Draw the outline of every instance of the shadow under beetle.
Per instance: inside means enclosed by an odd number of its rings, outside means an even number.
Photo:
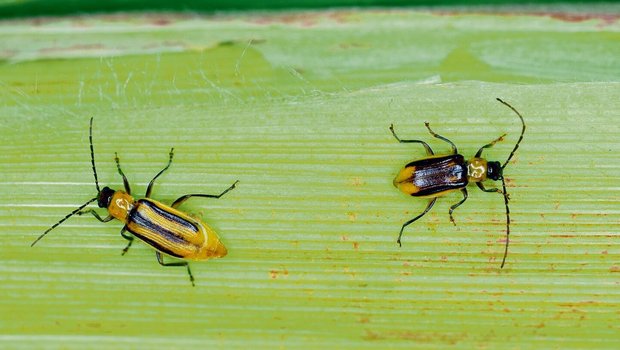
[[[170,167],[173,159],[173,147],[170,151],[168,164],[149,182],[144,198],[136,200],[132,197],[129,182],[121,169],[119,157],[115,154],[117,169],[123,180],[125,191],[112,189],[107,186],[100,190],[95,164],[92,136],[93,117],[90,120],[89,137],[91,161],[97,192],[97,196],[91,199],[67,215],[40,235],[30,246],[33,246],[48,233],[73,215],[91,214],[101,222],[108,222],[115,218],[126,224],[119,234],[129,242],[122,252],[122,256],[127,252],[136,237],[155,249],[158,262],[163,266],[185,266],[191,282],[194,286],[194,279],[187,261],[164,263],[162,253],[180,259],[197,260],[224,257],[228,252],[213,229],[200,220],[176,209],[189,198],[194,197],[219,198],[235,187],[238,181],[234,183],[227,189],[218,195],[204,194],[188,194],[180,197],[169,206],[149,198],[155,181],[160,176]],[[93,209],[82,211],[87,205],[96,201],[100,208],[107,208],[108,216],[103,218]]]
[[[396,134],[392,124],[389,128],[395,138],[401,143],[420,143],[425,149],[428,157],[408,163],[393,180],[393,185],[403,192],[415,197],[421,197],[432,198],[423,212],[402,225],[397,242],[400,246],[403,231],[407,226],[424,216],[433,206],[438,197],[454,191],[461,191],[463,199],[449,208],[450,221],[456,226],[453,216],[453,211],[467,200],[468,196],[466,186],[473,181],[483,192],[495,192],[503,194],[506,211],[506,239],[505,250],[501,265],[503,269],[507,256],[509,243],[510,225],[509,197],[506,188],[503,171],[517,150],[522,139],[526,128],[524,120],[520,113],[509,104],[498,98],[498,101],[514,111],[521,121],[522,125],[521,134],[514,148],[504,163],[500,165],[499,161],[488,161],[481,157],[483,150],[491,147],[504,138],[506,134],[481,147],[473,158],[466,161],[462,155],[458,153],[457,148],[451,141],[444,137],[435,133],[430,127],[428,122],[425,122],[425,126],[433,137],[440,139],[450,144],[452,151],[449,155],[435,155],[431,148],[426,142],[419,140],[408,140],[400,139]],[[502,184],[502,190],[495,188],[485,188],[482,182],[488,179],[496,181],[501,180]]]

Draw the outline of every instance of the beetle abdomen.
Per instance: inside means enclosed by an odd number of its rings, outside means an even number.
[[[203,260],[222,257],[227,255],[227,250],[215,232],[206,224],[180,211],[151,199],[145,198],[136,201],[134,206],[129,215],[126,226],[127,230],[137,237],[157,250],[174,257],[195,260]]]
[[[425,197],[434,197],[439,196],[448,191],[459,189],[467,186],[468,182],[467,175],[467,170],[463,156],[459,154],[451,155],[420,159],[409,163],[401,170],[394,180],[394,185],[404,192],[412,196]]]
[[[136,205],[129,215],[126,227],[128,231],[156,249],[171,256],[182,258],[188,257],[194,254],[205,243],[205,235],[201,230],[201,225],[194,219],[183,213],[156,201],[148,199],[141,199],[136,202]]]

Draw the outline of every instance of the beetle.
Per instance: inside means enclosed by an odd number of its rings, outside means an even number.
[[[114,153],[117,169],[123,180],[124,190],[114,190],[108,187],[100,188],[95,163],[92,132],[93,120],[91,117],[89,131],[90,154],[97,195],[67,215],[49,228],[32,243],[31,247],[51,231],[73,215],[91,214],[102,223],[117,219],[125,224],[120,233],[128,242],[121,255],[125,255],[136,237],[155,249],[157,261],[163,266],[185,266],[191,282],[194,287],[194,279],[188,261],[170,262],[166,263],[163,259],[163,254],[179,259],[196,260],[204,260],[223,257],[227,254],[227,250],[213,229],[199,219],[191,216],[177,209],[183,202],[192,197],[220,198],[235,187],[239,181],[234,182],[231,186],[218,195],[204,194],[189,194],[179,197],[169,206],[150,198],[155,180],[169,168],[173,160],[174,148],[170,150],[168,163],[149,183],[144,198],[136,200],[132,197],[129,183],[121,168],[118,154]],[[103,219],[94,209],[82,210],[90,204],[97,201],[98,207],[107,209],[108,215]]]
[[[505,138],[505,134],[480,148],[472,159],[466,160],[463,155],[459,154],[456,145],[448,139],[434,132],[430,127],[429,123],[425,122],[426,127],[431,135],[450,144],[452,150],[450,154],[437,156],[426,142],[419,140],[408,140],[400,139],[395,133],[393,123],[389,128],[395,138],[401,143],[419,143],[426,149],[427,157],[407,163],[393,180],[393,185],[403,192],[414,197],[431,198],[423,212],[402,225],[397,241],[400,247],[403,230],[409,225],[424,216],[433,206],[438,198],[452,192],[459,191],[463,194],[463,199],[449,208],[450,221],[456,226],[453,216],[454,210],[465,202],[469,196],[466,188],[469,183],[475,183],[483,192],[495,192],[503,195],[506,212],[506,238],[505,251],[500,268],[504,267],[508,251],[510,230],[510,224],[509,195],[506,190],[504,170],[507,165],[517,150],[526,130],[526,126],[523,117],[516,109],[506,102],[497,97],[498,101],[514,111],[521,121],[522,127],[520,136],[508,158],[503,164],[497,161],[488,161],[481,157],[483,150],[490,148]],[[482,183],[487,180],[501,181],[503,189],[495,188],[486,188]]]

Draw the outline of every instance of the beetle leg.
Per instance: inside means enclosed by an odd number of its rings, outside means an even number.
[[[129,183],[125,175],[121,169],[120,165],[120,161],[118,156],[116,152],[115,153],[115,161],[117,165],[117,168],[119,173],[122,177],[124,185],[125,190],[127,194],[131,194],[131,191]]]
[[[401,228],[397,241],[400,247],[401,245],[402,247],[401,240],[402,235],[405,227],[417,220],[426,214],[433,206],[437,198],[433,198],[429,203],[426,208],[422,213],[410,220],[404,223]]]
[[[455,220],[453,218],[453,211],[467,200],[468,196],[468,193],[465,187],[461,191],[463,195],[463,199],[459,202],[451,206],[449,210],[450,221],[456,226]]]
[[[126,230],[126,226],[124,226],[121,231],[120,233],[123,238],[129,241],[126,247],[122,250],[122,254],[120,255],[125,255],[132,244],[134,239],[134,236],[125,234]]]
[[[85,211],[80,211],[76,213],[78,215],[91,214],[97,219],[101,222],[108,222],[112,220],[114,218],[110,215],[106,216],[108,217],[102,218],[94,209],[90,209]]]
[[[430,134],[436,138],[440,139],[450,144],[452,149],[452,154],[456,154],[458,153],[456,145],[453,142],[446,138],[438,134],[431,130],[430,125],[428,122],[425,122],[425,125],[428,130]]]
[[[484,149],[493,147],[497,142],[503,141],[503,139],[507,134],[505,133],[499,137],[488,144],[485,145],[480,148],[477,152],[475,156],[477,158],[479,158],[481,155]]]
[[[488,188],[490,189],[485,188],[482,182],[476,182],[476,184],[482,191],[487,192],[497,192],[501,194],[503,192],[500,189],[496,188]]]
[[[426,151],[427,155],[431,156],[435,154],[434,153],[430,147],[426,142],[419,140],[404,140],[399,138],[395,133],[393,124],[391,124],[389,128],[393,135],[396,140],[401,143],[418,143],[422,144]]]
[[[224,191],[218,195],[202,194],[190,194],[180,197],[172,203],[171,207],[173,208],[177,208],[179,206],[188,199],[192,197],[198,197],[215,198],[219,198],[228,192],[236,187],[236,185],[239,181],[237,180],[228,188]]]
[[[163,258],[160,252],[156,250],[156,256],[158,261],[160,265],[167,267],[172,266],[186,266],[190,279],[192,286],[195,286],[194,282],[194,278],[192,274],[190,269],[189,264],[187,261],[168,263],[164,263]]]
[[[172,162],[173,158],[173,154],[174,148],[171,148],[169,155],[169,159],[168,163],[150,182],[147,188],[146,194],[145,197],[149,199],[152,189],[153,184],[154,186],[154,181],[165,171],[169,168]]]

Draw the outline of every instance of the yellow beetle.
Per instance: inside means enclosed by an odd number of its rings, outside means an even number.
[[[189,198],[196,197],[219,198],[236,187],[237,181],[219,195],[201,194],[188,194],[177,199],[169,206],[149,198],[155,180],[165,171],[169,168],[172,162],[174,148],[170,151],[168,164],[151,180],[147,188],[145,198],[136,200],[131,195],[129,183],[120,166],[119,158],[115,154],[115,159],[118,171],[123,180],[125,191],[112,189],[107,186],[100,190],[95,164],[92,131],[93,118],[91,118],[89,132],[90,151],[92,167],[98,194],[49,228],[30,245],[33,246],[49,232],[73,215],[89,213],[102,222],[108,222],[115,218],[125,224],[121,231],[121,236],[129,241],[127,245],[122,252],[122,256],[127,252],[136,237],[143,241],[155,249],[158,262],[163,266],[185,266],[193,286],[194,279],[187,261],[164,263],[162,253],[177,258],[191,260],[202,260],[223,257],[228,253],[226,249],[215,232],[207,224],[176,209],[180,205]],[[87,205],[97,200],[99,208],[107,208],[108,216],[102,219],[94,209],[82,211]]]

